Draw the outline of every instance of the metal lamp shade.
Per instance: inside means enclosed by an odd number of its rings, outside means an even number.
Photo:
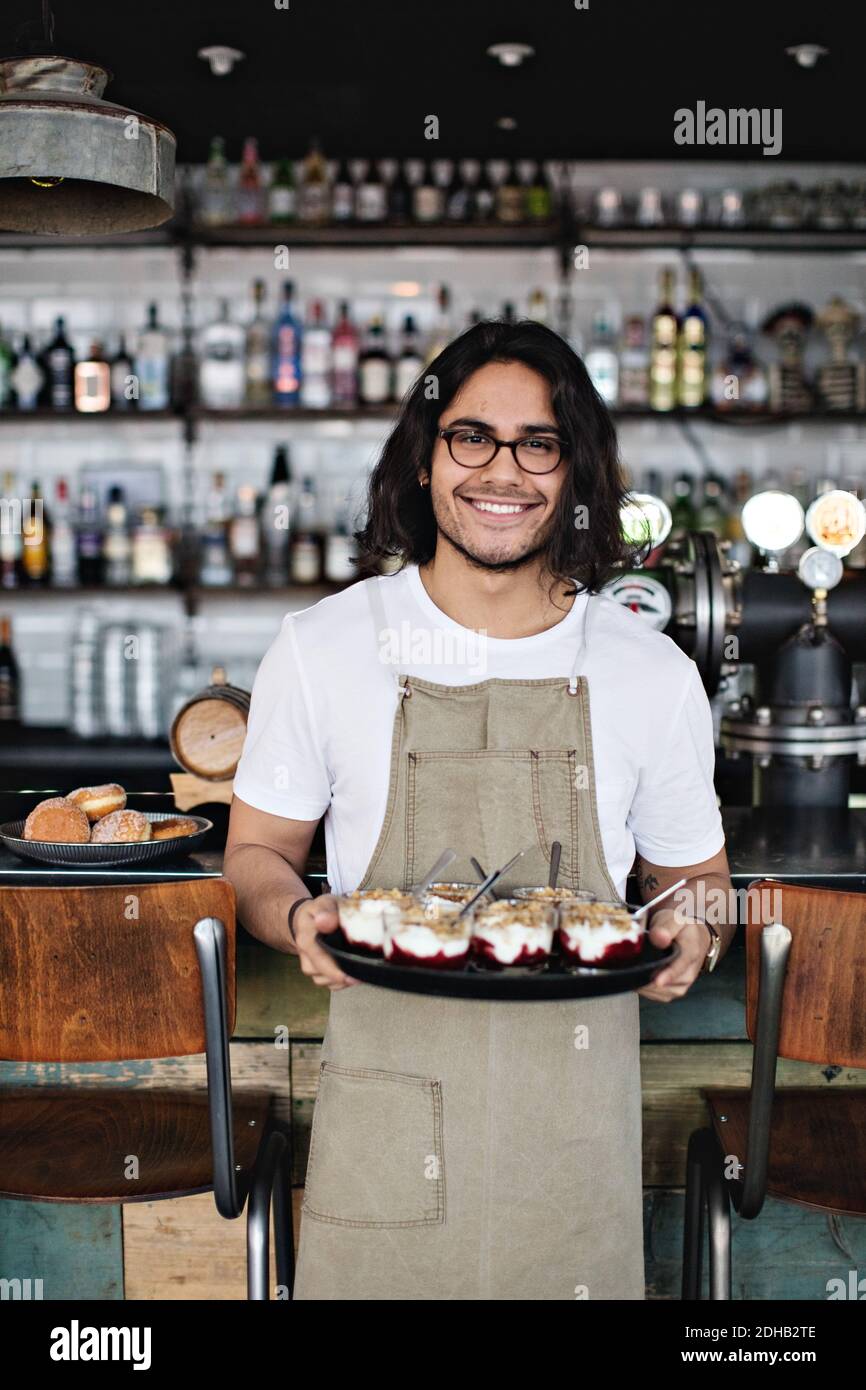
[[[112,74],[95,64],[58,56],[29,56],[0,60],[0,229],[46,235],[85,235],[138,231],[165,223],[174,211],[175,136],[166,127],[144,115],[104,100],[101,95]]]

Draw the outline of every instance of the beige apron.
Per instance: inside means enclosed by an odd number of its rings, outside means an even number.
[[[548,1300],[644,1298],[638,997],[635,993],[585,1000],[518,1003],[438,998],[359,984],[333,994],[323,1053],[304,1198],[295,1296],[301,1300]],[[588,599],[584,633],[571,678],[498,680],[457,688],[399,676],[387,806],[382,829],[361,887],[409,887],[448,845],[459,852],[447,875],[456,881],[475,881],[467,856],[475,855],[487,871],[530,845],[505,885],[545,883],[552,841],[563,844],[560,882],[618,900],[605,863],[597,818],[587,682],[578,674],[597,599]],[[370,584],[378,611],[385,582]]]

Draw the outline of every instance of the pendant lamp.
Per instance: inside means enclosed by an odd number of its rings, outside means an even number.
[[[137,231],[160,225],[173,215],[176,140],[172,132],[158,121],[105,100],[102,95],[113,74],[95,63],[59,55],[53,46],[53,19],[46,3],[43,7],[44,39],[29,44],[29,53],[0,60],[0,230],[49,235],[88,235]]]

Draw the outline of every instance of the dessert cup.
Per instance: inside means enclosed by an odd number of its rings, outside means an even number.
[[[567,904],[559,910],[558,937],[563,957],[567,960],[589,966],[606,966],[630,960],[641,953],[646,930],[643,919],[635,919],[634,915],[624,904],[596,902]]]
[[[543,963],[550,954],[556,920],[555,904],[511,897],[474,909],[472,913],[473,953],[482,960],[501,966],[524,966]]]

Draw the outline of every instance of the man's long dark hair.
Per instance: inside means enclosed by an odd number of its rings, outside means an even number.
[[[580,588],[596,593],[620,567],[629,567],[645,550],[624,540],[619,510],[628,494],[610,413],[593,386],[583,361],[560,335],[535,321],[525,320],[515,324],[482,320],[454,340],[434,359],[409,392],[369,481],[366,524],[356,535],[362,565],[370,566],[387,557],[400,556],[404,563],[424,564],[434,556],[437,533],[429,488],[419,486],[419,474],[429,473],[441,415],[473,373],[491,362],[520,362],[539,373],[549,383],[553,410],[562,439],[566,442],[562,464],[566,474],[545,556],[546,569],[553,580],[575,580]],[[586,506],[588,523],[582,528],[575,524],[577,506]],[[436,399],[428,399],[431,380],[438,385]]]

